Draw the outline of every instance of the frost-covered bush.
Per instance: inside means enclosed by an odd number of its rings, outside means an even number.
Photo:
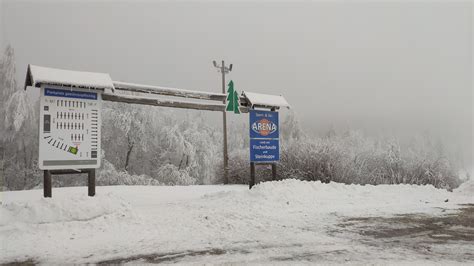
[[[167,164],[157,169],[157,170],[154,175],[159,181],[167,185],[193,185],[197,183],[196,179],[190,176],[188,172],[189,171],[183,170],[185,169],[180,169],[176,166],[172,164]]]
[[[231,153],[229,157],[229,183],[234,184],[244,184],[248,183],[250,172],[249,163],[250,165],[249,151],[245,149],[241,149]],[[224,171],[221,171],[222,176]]]
[[[456,168],[445,154],[442,143],[434,141],[427,136],[419,136],[405,146],[401,145],[397,139],[368,137],[359,131],[348,131],[342,134],[338,134],[333,130],[324,136],[304,135],[299,127],[296,117],[291,113],[282,121],[280,147],[280,161],[278,165],[278,179],[295,178],[306,180],[319,180],[323,182],[335,181],[345,183],[368,184],[431,184],[439,188],[453,189],[460,184]],[[247,147],[230,152],[230,183],[248,183],[250,173],[249,168],[249,152]],[[271,171],[259,165],[256,169],[257,181],[271,180]]]
[[[101,169],[97,172],[96,183],[98,185],[161,185],[159,181],[145,175],[131,175],[124,171],[117,171],[115,167],[111,163],[106,160],[103,160]]]
[[[299,178],[307,180],[320,180],[324,182],[334,181],[346,183],[369,184],[398,184],[402,183],[415,184],[431,184],[440,188],[452,189],[459,185],[460,181],[456,174],[455,169],[446,156],[436,151],[434,147],[428,147],[429,153],[422,149],[417,149],[417,146],[406,147],[402,148],[398,142],[393,140],[376,140],[365,137],[359,132],[349,132],[344,135],[320,138],[306,138],[297,142],[291,141],[282,145],[281,160],[279,166],[281,178]]]

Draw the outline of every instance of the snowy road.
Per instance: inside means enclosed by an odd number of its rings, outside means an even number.
[[[0,222],[0,263],[15,262],[76,263],[124,263],[128,262],[175,263],[283,263],[293,262],[306,263],[369,263],[382,264],[399,262],[412,263],[428,262],[451,263],[474,263],[474,186],[472,182],[452,192],[427,186],[396,185],[365,186],[286,180],[260,184],[250,191],[244,186],[143,187],[135,186],[97,187],[97,197],[89,198],[85,187],[54,188],[52,199],[43,199],[41,190],[0,193],[2,203]]]

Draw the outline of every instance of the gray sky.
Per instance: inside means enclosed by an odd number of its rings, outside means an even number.
[[[16,51],[18,78],[22,85],[28,63],[68,69],[107,72],[116,80],[191,89],[220,91],[220,79],[210,62],[223,59],[234,64],[234,70],[229,77],[234,80],[237,89],[264,93],[283,94],[293,107],[305,128],[321,132],[333,126],[337,129],[355,128],[364,130],[370,134],[392,134],[403,137],[425,132],[441,138],[454,147],[462,148],[466,154],[472,154],[473,109],[472,68],[473,27],[471,2],[447,3],[360,2],[355,3],[329,2],[270,3],[266,2],[157,2],[62,2],[4,1],[0,6],[2,29],[0,41],[12,44]]]

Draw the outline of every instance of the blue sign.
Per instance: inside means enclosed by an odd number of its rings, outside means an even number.
[[[278,112],[253,110],[249,110],[250,126],[250,162],[272,162],[279,161],[279,125]]]
[[[279,139],[250,139],[250,161],[255,162],[270,162],[279,161]]]
[[[279,138],[279,125],[278,112],[267,111],[249,110],[250,124],[250,138],[261,138],[272,139]]]
[[[82,99],[97,100],[97,93],[88,92],[76,91],[65,90],[59,89],[45,88],[44,93],[45,96],[51,96],[60,97],[73,98]]]

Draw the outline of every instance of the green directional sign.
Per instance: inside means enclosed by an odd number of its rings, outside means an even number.
[[[238,93],[234,88],[234,84],[232,80],[231,80],[228,85],[227,93],[227,106],[226,111],[228,111],[232,112],[232,111],[237,114],[240,114],[239,105],[240,107],[239,101],[239,97]]]
[[[234,90],[234,95],[233,99],[234,103],[234,113],[236,114],[240,114],[240,110],[239,109],[240,105],[239,100],[239,96],[237,92],[237,91]]]
[[[226,111],[233,111],[234,109],[234,94],[235,94],[233,81],[231,80],[228,85],[227,94],[227,106]]]

